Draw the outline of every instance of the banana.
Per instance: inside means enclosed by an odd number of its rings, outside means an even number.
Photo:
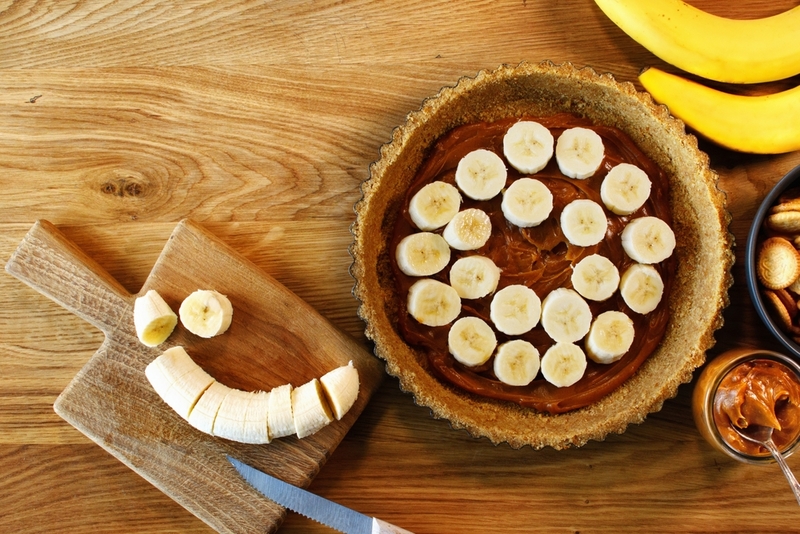
[[[574,266],[571,278],[573,288],[584,298],[595,301],[604,301],[611,297],[619,286],[620,276],[617,268],[607,257],[597,254],[593,254],[585,257]]]
[[[658,263],[670,257],[676,245],[675,234],[666,222],[656,217],[646,216],[631,220],[625,227],[621,234],[621,241],[623,249],[630,258],[639,263],[648,264]]]
[[[142,296],[135,299],[133,315],[135,330],[140,341],[148,347],[154,347],[164,342],[170,335],[176,326],[178,317],[157,291],[150,289]]]
[[[167,350],[150,363],[145,370],[145,374],[156,392],[171,408],[187,421],[194,406],[203,394],[214,382],[214,378],[209,375],[193,361],[183,347],[177,346]]]
[[[539,351],[529,342],[520,339],[516,339],[501,344],[497,349],[493,363],[493,371],[497,378],[505,384],[516,386],[525,386],[531,383],[538,373],[540,368]]]
[[[273,439],[291,435],[295,433],[295,429],[292,408],[292,394],[293,388],[291,384],[285,384],[272,389],[270,393],[268,412],[268,425],[270,430],[270,434]]]
[[[519,121],[509,128],[503,138],[503,152],[510,165],[520,172],[526,174],[532,174],[538,172],[544,168],[552,157],[554,149],[554,139],[549,129],[534,121]]]
[[[561,228],[568,241],[574,245],[584,247],[592,246],[602,241],[605,237],[608,226],[608,222],[603,207],[590,199],[579,199],[571,202],[563,208],[560,218]]]
[[[629,350],[634,340],[635,332],[633,321],[623,312],[611,310],[602,313],[594,320],[587,336],[585,346],[587,356],[596,363],[607,364],[617,361]]]
[[[649,68],[638,77],[641,83],[657,102],[667,105],[670,112],[701,135],[722,146],[740,152],[760,154],[777,154],[800,150],[800,86],[781,92],[758,96],[736,95],[719,91],[654,68]],[[800,47],[800,40],[794,36],[795,48]],[[752,66],[771,62],[760,60]],[[800,7],[795,10],[800,16]]]
[[[345,365],[328,372],[320,378],[320,382],[323,388],[328,403],[331,408],[336,419],[339,420],[346,414],[355,402],[357,398],[359,390],[359,378],[358,373],[351,360],[348,365]]]
[[[652,265],[638,264],[633,264],[622,274],[620,282],[620,292],[624,301],[630,309],[639,314],[647,314],[654,310],[662,299],[664,287],[663,281],[659,273]]]
[[[421,231],[430,231],[438,229],[448,223],[459,210],[462,201],[460,193],[456,187],[446,182],[438,181],[426,185],[413,195],[409,203],[408,211],[412,221]]]
[[[474,255],[460,258],[452,265],[449,275],[450,284],[462,299],[478,299],[490,294],[496,290],[500,277],[500,270],[490,258],[484,256]]]
[[[292,407],[295,432],[298,438],[304,438],[318,431],[334,420],[330,408],[325,400],[324,395],[320,381],[316,378],[292,390]]]
[[[542,302],[541,324],[546,332],[555,342],[572,343],[581,339],[588,333],[592,319],[591,309],[584,299],[574,290],[562,287],[551,291]]]
[[[244,443],[259,444],[265,444],[271,441],[268,425],[268,413],[270,392],[258,391],[249,393],[250,398],[243,418],[242,433],[236,441]]]
[[[757,83],[784,79],[800,73],[800,47],[797,30],[800,25],[800,6],[777,15],[760,19],[736,20],[712,15],[678,0],[594,0],[602,11],[628,35],[661,59],[683,70],[708,79],[730,83]],[[681,93],[676,93],[676,97],[684,98]]]
[[[525,285],[515,284],[504,287],[495,294],[490,305],[490,318],[497,330],[508,335],[521,335],[531,330],[539,323],[541,312],[541,301],[535,291]]]
[[[553,196],[551,192],[541,181],[529,178],[521,178],[516,180],[504,191],[501,205],[501,209],[506,219],[511,223],[520,227],[530,227],[539,225],[549,216],[553,208]]]
[[[420,279],[409,288],[407,300],[407,310],[412,317],[419,322],[428,326],[443,326],[455,320],[461,311],[461,300],[456,290],[447,284],[431,279]]]
[[[214,290],[197,290],[184,299],[179,309],[180,320],[184,327],[192,333],[203,338],[210,338],[224,333],[231,324],[233,309],[231,304],[227,297]]]
[[[407,236],[400,241],[396,248],[396,258],[398,266],[403,273],[409,276],[427,276],[440,272],[449,262],[451,253],[448,244],[441,235],[429,232],[419,232]]]
[[[579,381],[584,375],[587,365],[586,355],[580,347],[572,343],[562,342],[557,342],[549,348],[541,358],[540,367],[543,378],[548,382],[558,387],[567,387],[572,385]]]
[[[245,415],[253,396],[250,392],[235,389],[231,389],[222,402],[217,412],[213,425],[211,435],[233,441],[240,441],[245,434]]]
[[[474,200],[489,200],[496,196],[506,184],[507,170],[501,157],[493,152],[485,149],[478,149],[469,153],[461,159],[457,165],[455,180],[457,185],[465,195]]]
[[[451,248],[463,251],[480,249],[488,240],[491,235],[492,227],[489,216],[482,210],[475,208],[470,208],[459,212],[449,221],[445,227],[442,235]]]
[[[470,367],[481,365],[489,360],[497,345],[497,341],[494,331],[485,321],[477,317],[462,317],[453,324],[448,334],[448,350],[458,362]]]
[[[561,173],[570,178],[585,179],[594,175],[602,163],[604,156],[604,145],[601,137],[591,129],[578,127],[565,130],[559,137],[556,143],[555,154],[557,163]]]
[[[609,171],[601,184],[600,190],[601,200],[609,210],[618,215],[628,215],[641,208],[650,196],[651,188],[651,182],[645,171],[634,165],[626,163],[620,163]]]
[[[213,434],[213,426],[219,409],[225,398],[232,390],[228,387],[216,381],[202,394],[189,415],[188,422],[197,429],[208,434]]]

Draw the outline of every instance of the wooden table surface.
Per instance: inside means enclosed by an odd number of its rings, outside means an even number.
[[[571,61],[633,82],[642,66],[664,64],[623,34],[588,0],[548,1],[215,1],[101,0],[57,1],[0,1],[0,254],[5,262],[36,219],[50,220],[132,292],[138,292],[176,222],[187,217],[199,222],[310,303],[336,325],[368,347],[351,293],[349,231],[362,180],[395,126],[426,97],[462,77],[506,62]],[[314,492],[421,534],[499,532],[790,532],[800,526],[800,511],[777,465],[757,467],[737,463],[713,451],[693,428],[689,383],[659,412],[621,434],[568,451],[516,449],[473,438],[433,418],[389,377],[310,487]],[[3,272],[0,276],[0,527],[4,532],[209,532],[210,528],[54,414],[52,403],[103,341],[101,332]],[[767,157],[731,153],[702,141],[727,195],[737,247],[730,307],[709,358],[737,345],[779,348],[759,322],[745,289],[742,256],[750,219],[770,186],[800,162],[800,152]],[[794,0],[694,0],[690,3],[722,16],[749,18],[774,14],[799,4]],[[331,531],[290,512],[280,533]],[[800,473],[800,456],[788,462]]]

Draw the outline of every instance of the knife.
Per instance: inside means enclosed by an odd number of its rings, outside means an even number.
[[[284,507],[301,514],[338,531],[348,534],[414,534],[408,531],[376,518],[370,517],[336,503],[262,472],[228,455],[228,460],[245,480],[266,497]]]

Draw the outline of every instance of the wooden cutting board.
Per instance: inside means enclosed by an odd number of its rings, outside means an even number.
[[[242,479],[225,458],[228,454],[297,486],[307,486],[351,427],[383,379],[382,364],[351,338],[339,331],[309,305],[196,223],[186,220],[178,223],[140,292],[155,288],[176,312],[182,300],[196,289],[214,289],[228,296],[234,307],[233,321],[227,333],[212,339],[198,338],[179,325],[167,341],[156,349],[143,346],[136,337],[132,315],[134,297],[48,221],[38,221],[25,237],[5,267],[8,272],[102,330],[106,340],[59,397],[53,407],[60,416],[150,482],[219,532],[275,532],[286,514],[284,509],[261,496]],[[357,401],[345,417],[306,439],[282,438],[265,445],[246,445],[209,436],[192,428],[157,396],[144,375],[144,367],[164,350],[175,345],[183,345],[194,360],[222,384],[245,390],[266,390],[287,383],[298,386],[352,360],[359,371],[361,387]]]

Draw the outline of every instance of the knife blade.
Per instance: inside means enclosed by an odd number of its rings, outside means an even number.
[[[245,480],[267,498],[284,507],[346,534],[414,534],[408,531],[376,518],[368,516],[317,495],[258,470],[228,455],[228,460]]]

